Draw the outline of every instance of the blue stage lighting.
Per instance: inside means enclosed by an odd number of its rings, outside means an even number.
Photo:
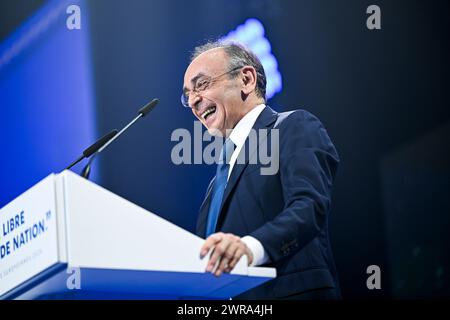
[[[258,57],[260,59],[265,71],[267,80],[266,94],[266,98],[269,99],[282,90],[282,76],[278,69],[278,63],[271,51],[271,45],[269,41],[265,36],[264,27],[260,21],[254,18],[246,20],[245,23],[239,26],[234,30],[228,33],[225,37],[221,38],[221,41],[239,43],[253,51]]]

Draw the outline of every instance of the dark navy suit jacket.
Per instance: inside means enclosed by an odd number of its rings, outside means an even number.
[[[253,129],[279,129],[279,171],[272,175],[262,175],[260,169],[265,166],[252,160],[261,144],[266,143],[270,153],[272,149],[270,132],[265,141],[256,146],[247,139],[242,152],[248,152],[245,163],[235,163],[225,190],[216,230],[241,236],[249,235],[259,240],[271,261],[264,266],[276,268],[278,277],[237,297],[247,299],[275,299],[324,290],[334,293],[326,298],[339,298],[340,294],[337,276],[329,242],[328,229],[332,184],[337,168],[339,160],[337,152],[324,127],[316,117],[304,110],[298,110],[286,113],[277,113],[267,106],[255,122]],[[204,237],[214,178],[209,186],[198,217],[196,233]]]

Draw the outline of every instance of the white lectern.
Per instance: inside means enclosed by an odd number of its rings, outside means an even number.
[[[0,210],[0,298],[5,299],[160,299],[228,299],[274,278],[277,272],[272,268],[248,267],[245,255],[231,273],[217,277],[205,271],[208,258],[200,259],[199,253],[204,240],[148,211],[69,171],[59,174],[53,174],[47,177]]]

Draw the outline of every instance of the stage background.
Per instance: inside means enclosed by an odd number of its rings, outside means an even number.
[[[24,25],[31,31],[49,16],[45,14],[64,3],[51,23],[14,57],[0,67],[0,208],[49,173],[61,171],[87,146],[110,129],[123,127],[135,114],[137,109],[154,97],[162,100],[156,109],[106,150],[96,162],[94,181],[137,204],[193,232],[199,207],[215,168],[207,165],[173,165],[170,156],[173,145],[170,136],[174,129],[183,128],[193,131],[193,114],[181,106],[179,98],[190,51],[205,40],[222,36],[252,17],[262,22],[283,78],[283,90],[268,102],[275,110],[282,111],[303,108],[318,116],[326,127],[340,154],[341,164],[334,188],[331,222],[331,238],[344,298],[429,298],[450,296],[449,200],[450,174],[449,48],[448,43],[450,7],[447,1],[349,1],[203,0],[186,1],[144,0],[74,1],[81,7],[83,29],[68,31],[65,24],[67,1],[18,0],[0,2],[0,55],[22,38]],[[366,8],[372,4],[380,5],[382,29],[373,31],[366,29]],[[382,290],[368,290],[366,268],[374,264],[380,266],[382,273]]]

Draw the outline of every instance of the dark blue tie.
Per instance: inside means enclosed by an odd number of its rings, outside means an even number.
[[[225,188],[227,184],[228,175],[229,167],[229,161],[234,150],[234,143],[230,139],[226,139],[225,143],[221,150],[219,162],[217,166],[216,175],[214,184],[212,192],[212,198],[209,209],[206,231],[206,237],[214,233],[216,228],[218,218],[221,205]]]

